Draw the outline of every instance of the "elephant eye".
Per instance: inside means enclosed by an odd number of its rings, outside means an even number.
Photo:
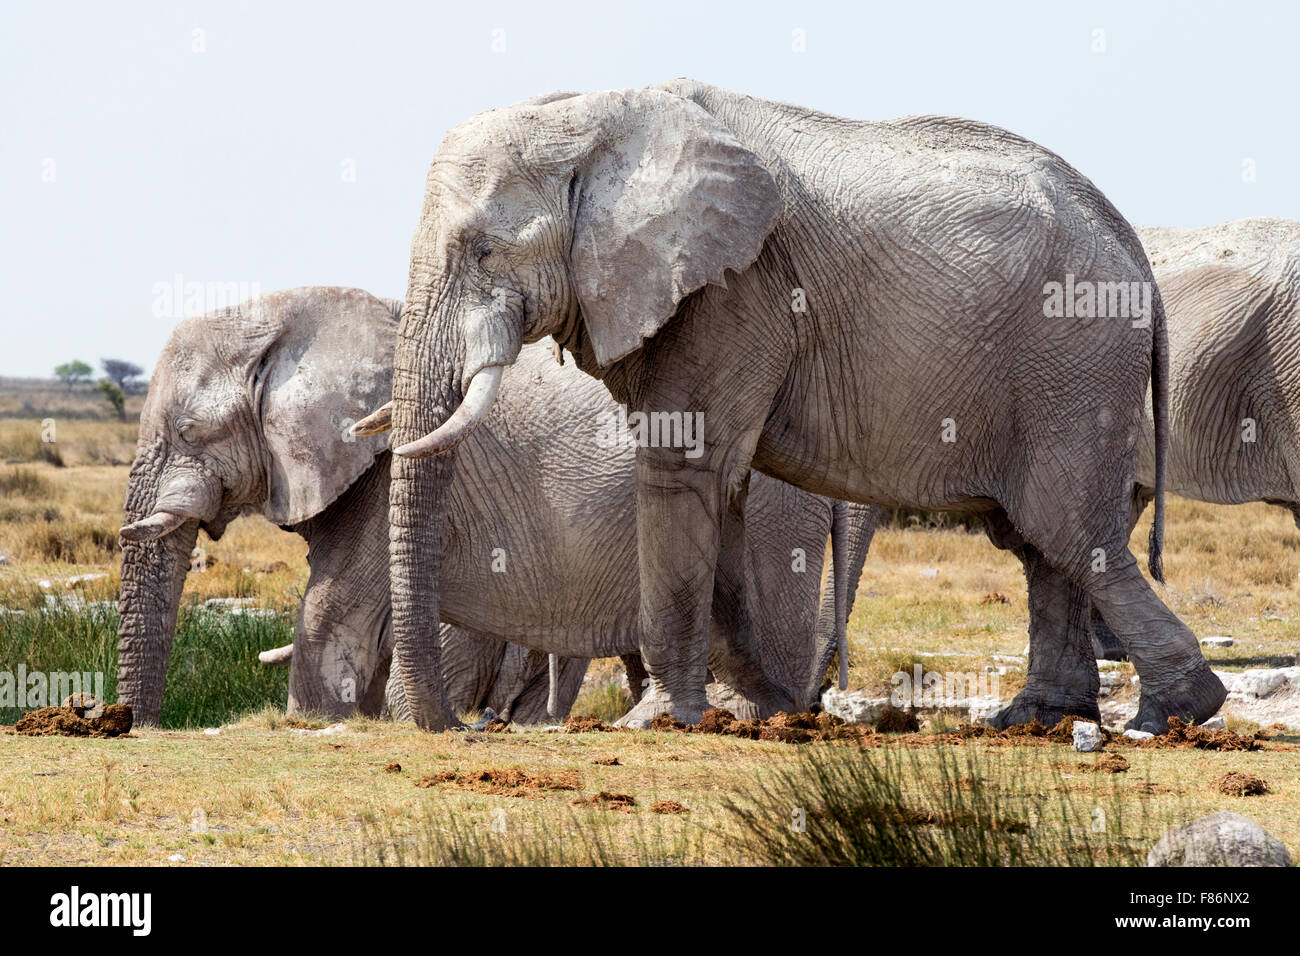
[[[190,440],[194,434],[198,423],[191,419],[179,419],[176,423],[175,427],[180,437],[184,440]]]
[[[493,250],[491,244],[485,240],[481,240],[474,246],[474,252],[476,257],[480,262],[490,256]]]

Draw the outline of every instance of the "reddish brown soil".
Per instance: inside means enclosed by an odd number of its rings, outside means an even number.
[[[64,736],[104,738],[121,736],[129,733],[133,720],[131,708],[124,704],[107,704],[100,717],[84,717],[71,707],[47,707],[28,712],[14,725],[17,734],[36,736]]]
[[[659,800],[651,804],[649,809],[654,813],[671,815],[689,813],[690,811],[687,807],[675,801],[667,800]]]
[[[1217,780],[1214,785],[1214,789],[1221,793],[1234,796],[1248,796],[1269,794],[1270,788],[1266,781],[1256,776],[1232,770]]]
[[[497,795],[531,797],[549,791],[578,790],[582,782],[576,771],[563,770],[550,774],[531,774],[518,767],[505,768],[485,768],[465,773],[448,770],[423,776],[414,785],[423,789],[450,783],[457,789]]]

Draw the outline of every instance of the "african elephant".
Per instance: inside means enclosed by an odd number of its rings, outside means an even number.
[[[1300,431],[1296,431],[1300,402],[1300,353],[1296,346],[1296,330],[1300,325],[1300,221],[1255,217],[1204,228],[1138,227],[1166,306],[1170,347],[1168,491],[1188,498],[1225,505],[1261,501],[1289,508],[1300,527]],[[1133,522],[1155,492],[1154,434],[1149,420],[1139,449]],[[1094,614],[1093,629],[1097,657],[1120,657],[1125,651],[1102,619]]]
[[[1226,695],[1190,632],[1150,589],[1127,546],[1131,478],[1148,379],[1155,385],[1157,512],[1151,563],[1158,577],[1162,524],[1166,352],[1163,307],[1132,228],[1092,184],[1055,155],[1003,129],[941,116],[863,123],[678,79],[656,88],[545,96],[476,116],[447,134],[431,163],[415,236],[394,371],[391,512],[393,630],[416,723],[435,730],[454,721],[442,691],[436,622],[445,593],[437,551],[459,444],[487,414],[522,344],[552,336],[631,413],[705,422],[702,443],[642,442],[636,453],[641,652],[652,683],[624,723],[641,727],[663,711],[690,723],[702,717],[711,652],[708,624],[722,558],[742,548],[750,467],[820,495],[880,505],[987,510],[1000,526],[1001,543],[1031,558],[1043,610],[1030,626],[1066,627],[1061,653],[1030,656],[1026,687],[1011,705],[1021,714],[1048,719],[1074,699],[1076,677],[1098,684],[1088,628],[1089,608],[1097,605],[1125,643],[1142,677],[1142,700],[1132,726],[1164,728],[1169,714],[1201,719],[1215,712]],[[1099,282],[1148,290],[1140,314],[1098,317],[1095,290]],[[1076,283],[1084,305],[1062,309],[1062,290]],[[753,649],[743,628],[731,653],[742,660]]]
[[[128,486],[122,576],[118,698],[133,704],[140,722],[157,722],[181,589],[199,528],[218,539],[234,516],[255,511],[307,539],[310,577],[297,620],[294,645],[263,655],[266,660],[292,660],[288,708],[339,715],[380,712],[391,652],[388,576],[389,465],[386,436],[353,435],[349,426],[390,394],[398,306],[354,289],[305,288],[258,297],[236,308],[180,323],[160,357],[141,419],[140,444]],[[637,571],[635,558],[633,448],[601,445],[593,428],[574,439],[565,432],[566,412],[594,419],[614,408],[604,388],[538,345],[512,371],[509,390],[464,454],[464,467],[449,494],[442,665],[450,700],[458,710],[488,706],[523,723],[547,714],[547,651],[562,655],[553,710],[568,712],[591,657],[636,650]],[[831,619],[816,621],[823,551],[836,503],[767,480],[754,497],[754,521],[764,546],[784,558],[782,574],[766,552],[736,563],[737,591],[723,609],[740,617],[761,598],[772,610],[758,615],[776,679],[803,692],[825,672],[809,670],[844,630]],[[807,571],[790,573],[793,548],[807,548]],[[768,596],[781,587],[787,605]],[[506,645],[508,636],[529,647]]]

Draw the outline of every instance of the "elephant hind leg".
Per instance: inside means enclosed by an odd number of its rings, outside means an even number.
[[[1126,649],[1142,682],[1138,713],[1127,726],[1156,733],[1167,732],[1169,717],[1202,722],[1217,713],[1227,693],[1204,659],[1195,636],[1159,598],[1141,572],[1127,542],[1132,501],[1125,483],[1109,482],[1104,469],[1055,470],[1051,475],[1029,475],[1026,481],[1027,494],[1018,511],[1008,507],[1008,515],[1027,543],[1036,547],[1046,562],[1063,574],[1086,595]],[[1056,456],[1056,460],[1086,460],[1086,455]],[[1123,489],[1122,498],[1106,492],[1107,486]]]
[[[1099,682],[1088,626],[1091,605],[1083,590],[1050,565],[1038,549],[1026,542],[1001,509],[985,514],[986,530],[991,541],[999,548],[1012,551],[1022,563],[1029,591],[1029,652],[1026,684],[1013,700],[990,717],[990,724],[999,728],[1035,721],[1050,727],[1066,715],[1100,719],[1097,701]]]

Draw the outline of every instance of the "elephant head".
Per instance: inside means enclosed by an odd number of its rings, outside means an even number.
[[[484,418],[500,384],[503,367],[514,362],[522,345],[549,334],[576,356],[581,367],[608,379],[621,361],[629,361],[668,322],[689,294],[753,263],[780,211],[781,201],[768,167],[709,113],[685,97],[658,88],[579,95],[555,94],[480,115],[448,134],[430,166],[421,218],[412,245],[408,292],[395,358],[392,420],[395,452],[390,493],[391,575],[395,647],[413,716],[423,728],[438,729],[453,722],[438,680],[438,547],[453,456],[447,454]]]
[[[386,437],[353,437],[348,427],[389,396],[396,305],[353,289],[309,288],[269,294],[224,311],[182,321],[174,330],[157,363],[141,418],[139,444],[126,495],[120,604],[118,699],[133,706],[136,722],[157,723],[161,710],[166,669],[182,589],[200,527],[215,541],[235,516],[257,512],[284,528],[301,528],[338,500],[386,448]],[[290,695],[314,700],[320,696],[303,683],[317,670],[296,659]]]

